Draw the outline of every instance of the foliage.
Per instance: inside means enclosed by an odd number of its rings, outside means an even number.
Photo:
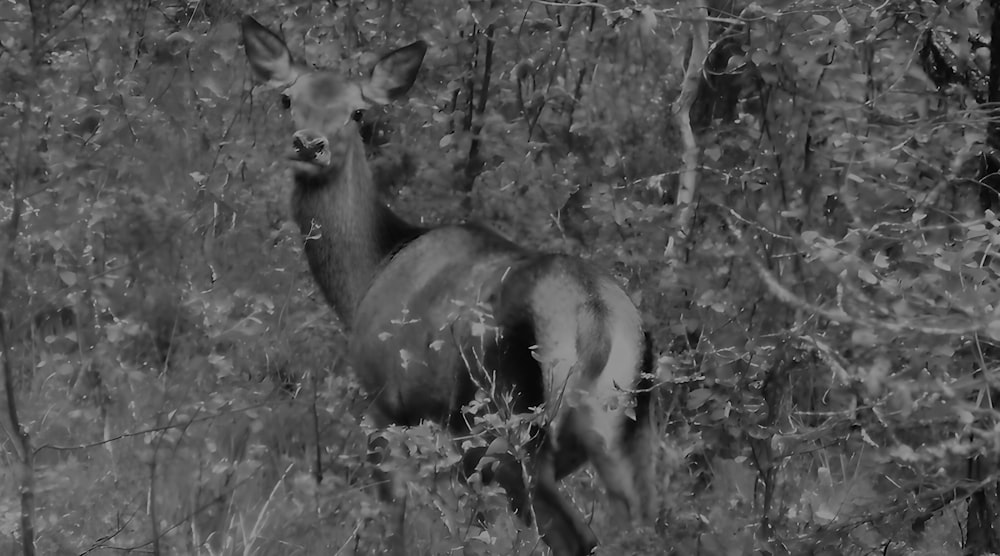
[[[288,138],[275,97],[252,90],[236,23],[245,12],[278,29],[309,62],[364,71],[377,53],[420,37],[431,47],[414,92],[391,113],[371,114],[373,165],[394,207],[412,221],[483,220],[526,245],[580,254],[614,271],[635,297],[660,348],[657,419],[661,506],[656,526],[636,532],[618,529],[589,468],[566,481],[576,504],[591,513],[603,554],[958,554],[962,549],[966,506],[972,492],[997,480],[996,412],[992,407],[997,327],[996,214],[981,207],[979,184],[969,169],[986,141],[988,115],[976,88],[936,87],[916,53],[930,33],[963,64],[983,63],[991,15],[982,2],[893,0],[875,8],[826,0],[713,2],[709,66],[693,114],[701,163],[692,228],[678,226],[676,197],[683,145],[673,112],[690,43],[684,7],[637,3],[339,1],[99,2],[0,2],[0,214],[5,248],[0,299],[13,398],[31,444],[39,554],[129,551],[205,554],[375,553],[382,548],[385,524],[365,452],[364,400],[343,358],[343,332],[313,285],[285,207],[290,181],[281,155]],[[425,425],[382,432],[396,455],[383,465],[408,476],[408,531],[416,554],[539,552],[537,536],[511,517],[495,488],[473,480],[459,486],[454,445]],[[0,465],[0,553],[14,552],[20,541],[19,471]],[[5,400],[2,441],[5,464],[22,459]],[[663,257],[670,236],[680,240],[680,258]],[[966,476],[972,461],[992,462],[980,476]],[[516,421],[490,424],[516,437]]]

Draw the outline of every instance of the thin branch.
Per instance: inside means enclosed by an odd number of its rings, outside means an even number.
[[[481,171],[483,166],[480,153],[482,140],[481,135],[483,127],[483,120],[490,91],[489,92],[493,62],[493,56],[495,43],[494,38],[494,25],[490,24],[484,32],[486,43],[482,75],[482,82],[479,92],[478,102],[474,108],[475,116],[470,118],[471,128],[471,139],[465,167],[465,193],[471,192],[475,181]],[[474,87],[470,87],[470,117],[473,107],[472,102]],[[469,202],[467,197],[465,202]]]
[[[771,273],[754,253],[748,251],[745,255],[771,295],[781,302],[801,310],[808,312],[835,323],[851,326],[872,328],[894,333],[915,332],[935,336],[958,336],[984,331],[992,320],[984,316],[981,320],[974,320],[968,324],[954,327],[920,325],[915,323],[880,320],[851,315],[840,309],[828,309],[806,301],[787,288]],[[726,207],[720,207],[725,211],[724,218],[727,230],[736,242],[742,245],[746,245],[741,232],[733,223],[735,211]]]
[[[679,209],[675,223],[676,235],[670,235],[664,256],[669,260],[676,260],[678,256],[678,243],[688,239],[694,212],[694,202],[697,190],[700,153],[690,121],[690,111],[696,98],[709,48],[708,22],[699,18],[693,20],[691,26],[691,52],[683,81],[681,92],[674,106],[674,114],[684,147],[682,158],[683,168],[680,174],[677,202]],[[691,11],[708,15],[708,7],[705,0],[692,0],[693,5]]]
[[[11,214],[6,226],[4,237],[5,247],[0,255],[0,354],[3,360],[2,369],[6,398],[7,412],[6,416],[10,423],[9,435],[16,452],[15,472],[17,477],[20,497],[20,520],[22,552],[24,556],[34,556],[35,552],[35,482],[30,434],[21,421],[17,409],[17,400],[15,394],[14,375],[9,338],[9,302],[12,297],[12,266],[17,254],[16,245],[20,231],[23,203],[21,194],[30,174],[29,169],[34,166],[29,163],[32,147],[28,145],[27,130],[31,129],[32,119],[32,104],[30,95],[24,95],[14,177],[10,184]],[[40,14],[35,11],[43,9],[32,1],[30,5],[33,24],[37,25]],[[34,27],[33,46],[39,42],[38,28]],[[36,50],[32,49],[32,62],[37,61]]]
[[[94,442],[75,445],[54,445],[48,444],[40,446],[34,450],[34,454],[46,449],[61,451],[83,450],[101,446],[113,442],[127,438],[165,431],[172,429],[182,429],[199,422],[211,420],[226,415],[244,412],[263,407],[273,407],[272,403],[261,403],[237,409],[196,417],[191,419],[124,433]]]

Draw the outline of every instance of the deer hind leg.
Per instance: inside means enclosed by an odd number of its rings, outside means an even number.
[[[630,459],[619,449],[608,449],[596,450],[590,454],[590,458],[603,482],[610,497],[615,504],[624,508],[626,516],[630,523],[636,523],[640,517],[641,508],[637,489],[634,478],[634,467]]]
[[[545,544],[549,546],[554,556],[582,556],[591,554],[597,545],[596,537],[577,508],[559,492],[557,479],[555,455],[547,444],[541,448],[534,461],[534,475],[532,485],[532,506],[536,516],[538,530]]]
[[[558,491],[553,465],[540,457],[535,461],[536,473],[529,495],[521,463],[510,454],[489,456],[496,459],[483,464],[480,469],[484,483],[496,482],[505,490],[511,510],[521,521],[528,525],[536,523],[542,540],[550,549],[553,556],[583,556],[591,553],[596,544],[596,538],[577,511]],[[471,475],[479,466],[486,449],[478,446],[466,452],[463,457],[463,466],[466,476]]]
[[[396,474],[383,469],[382,465],[389,455],[390,447],[385,438],[376,433],[369,438],[368,447],[368,461],[374,465],[373,475],[377,485],[379,497],[387,511],[388,516],[386,544],[389,548],[389,553],[395,556],[407,556],[409,552],[405,537],[405,518],[407,499],[407,491],[401,484]],[[370,415],[380,431],[389,425],[389,420],[372,410]]]
[[[624,509],[624,514],[630,524],[636,524],[640,520],[643,510],[636,482],[636,462],[625,439],[622,420],[627,418],[616,413],[590,408],[586,416],[578,414],[573,431],[582,445],[590,461],[594,466],[604,485],[613,504]]]
[[[555,464],[551,451],[543,448],[533,462],[534,474],[529,492],[520,461],[508,454],[490,456],[497,458],[481,467],[484,482],[496,481],[506,492],[511,509],[520,520],[529,526],[533,523],[532,514],[542,540],[550,549],[553,556],[582,556],[590,554],[597,545],[595,536],[578,511],[559,492],[556,477]],[[473,448],[463,456],[463,466],[467,476],[477,468],[486,448]]]
[[[532,516],[530,510],[530,499],[520,463],[511,454],[496,454],[489,456],[496,459],[480,466],[480,462],[486,451],[486,447],[477,447],[469,449],[463,456],[462,461],[465,478],[469,477],[478,469],[481,474],[483,483],[488,484],[495,482],[503,488],[509,501],[510,510],[520,519],[528,525],[532,525]]]

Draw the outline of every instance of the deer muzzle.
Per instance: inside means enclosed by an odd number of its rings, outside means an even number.
[[[306,130],[299,130],[293,136],[293,152],[290,156],[291,159],[300,162],[312,163],[321,166],[328,166],[331,162],[331,154],[328,140],[323,136],[314,132]]]

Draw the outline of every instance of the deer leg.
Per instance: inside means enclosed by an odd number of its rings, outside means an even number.
[[[579,512],[559,491],[555,468],[554,454],[547,447],[543,447],[535,457],[532,490],[532,506],[535,511],[538,529],[544,542],[549,546],[554,556],[584,556],[592,553],[597,544],[596,537]]]
[[[572,441],[581,446],[588,460],[593,464],[605,487],[618,515],[624,515],[628,524],[636,524],[642,512],[639,494],[636,483],[636,461],[625,439],[623,427],[619,424],[624,417],[592,407],[576,412],[570,426],[564,428],[564,435],[572,437]]]
[[[614,504],[625,509],[624,514],[630,523],[635,523],[639,517],[640,509],[639,497],[634,478],[634,464],[620,448],[615,447],[591,450],[588,446],[589,458],[596,469],[604,484],[609,496]]]
[[[484,483],[495,481],[505,490],[511,509],[520,520],[529,525],[533,524],[532,513],[544,543],[548,546],[554,556],[583,556],[591,553],[597,543],[596,538],[579,513],[559,492],[555,477],[554,464],[551,457],[541,455],[535,460],[536,474],[529,495],[521,465],[512,455],[495,456],[497,461],[483,465],[481,471]],[[467,476],[475,471],[486,448],[473,448],[463,456],[463,467]]]
[[[479,470],[484,484],[489,484],[495,481],[504,489],[512,512],[528,525],[532,525],[532,517],[529,508],[529,498],[520,464],[510,454],[490,455],[497,460],[489,462]],[[463,456],[463,468],[465,476],[469,476],[476,471],[485,452],[486,447],[478,447],[468,450]]]
[[[390,450],[387,441],[376,433],[369,438],[368,449],[368,461],[374,465],[373,475],[376,481],[380,499],[388,514],[387,537],[386,542],[392,556],[405,556],[409,553],[405,538],[405,518],[407,498],[406,488],[402,488],[395,473],[384,470],[381,465],[388,457]],[[380,429],[384,427],[386,420],[377,415],[371,415]]]

